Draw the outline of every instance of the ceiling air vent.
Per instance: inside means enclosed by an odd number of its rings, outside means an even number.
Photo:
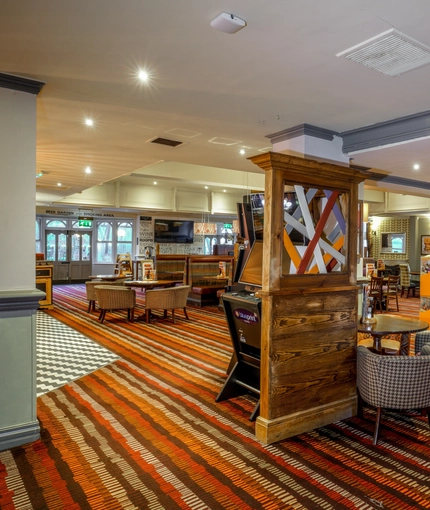
[[[183,142],[179,141],[172,140],[160,137],[158,137],[151,140],[149,141],[152,143],[169,146],[172,147],[176,147],[183,144]]]
[[[412,70],[430,63],[430,48],[395,29],[391,29],[342,52],[335,55],[338,57],[343,57],[366,66],[389,76],[397,76],[401,74]]]

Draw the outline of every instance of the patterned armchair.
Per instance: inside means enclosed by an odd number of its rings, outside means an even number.
[[[175,323],[175,308],[182,308],[186,319],[188,319],[186,307],[188,295],[190,291],[190,286],[186,285],[173,287],[154,289],[145,291],[146,322],[150,322],[151,309],[160,309],[164,310],[164,318],[167,318],[167,310],[171,310],[173,323]]]
[[[363,401],[375,407],[377,411],[373,441],[373,446],[377,443],[379,427],[383,408],[388,409],[404,410],[419,409],[426,410],[430,425],[430,356],[387,356],[373,353],[364,346],[357,346],[357,378],[358,400],[358,416],[363,417]]]
[[[415,297],[415,289],[419,286],[418,283],[411,281],[410,268],[409,264],[400,264],[400,279],[401,293],[401,297],[403,296],[403,292],[406,291],[406,297],[409,298],[409,293],[412,289],[412,296]]]
[[[107,311],[126,309],[127,311],[127,317],[132,323],[134,319],[134,311],[136,304],[136,294],[135,289],[122,286],[96,285],[95,287],[95,291],[100,311],[99,320],[103,323]]]

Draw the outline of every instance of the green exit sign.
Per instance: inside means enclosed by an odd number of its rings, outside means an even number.
[[[232,229],[232,223],[224,223],[224,228],[227,229]]]
[[[92,220],[88,220],[84,219],[86,220],[78,220],[78,223],[79,227],[92,227]]]

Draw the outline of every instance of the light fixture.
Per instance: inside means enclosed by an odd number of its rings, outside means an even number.
[[[153,184],[156,185],[157,185],[157,181],[154,181]]]
[[[86,118],[85,120],[85,124],[88,126],[93,126],[94,122],[91,118]]]
[[[420,165],[416,163],[416,164],[413,165],[413,169],[415,170],[419,170],[420,169]]]
[[[59,181],[57,184],[58,187],[61,187],[62,185]]]
[[[240,152],[241,155],[244,155],[245,154],[245,150],[243,149],[241,149]]]
[[[208,189],[208,186],[204,186],[204,189]]]
[[[138,73],[138,77],[140,81],[144,82],[148,81],[149,77],[148,73],[146,71],[142,70],[141,69]]]
[[[232,14],[223,12],[211,21],[211,26],[216,29],[226,33],[233,34],[237,32],[246,26],[246,22],[240,18]]]
[[[90,166],[87,166],[85,169],[85,173],[90,174],[92,171]]]

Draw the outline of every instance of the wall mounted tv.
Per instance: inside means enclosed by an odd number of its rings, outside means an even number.
[[[154,219],[154,243],[182,243],[189,244],[193,243],[194,227],[194,221],[175,220]]]

